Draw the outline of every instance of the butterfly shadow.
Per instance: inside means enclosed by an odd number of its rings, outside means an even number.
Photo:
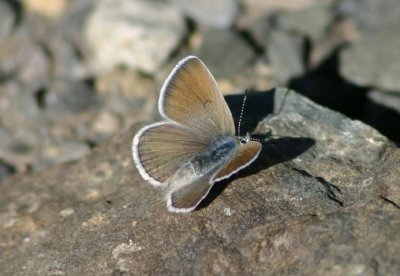
[[[305,152],[315,144],[315,140],[308,137],[286,137],[272,138],[271,132],[263,135],[252,135],[251,137],[259,140],[262,144],[262,149],[257,159],[251,164],[228,179],[219,182],[214,185],[207,196],[199,205],[196,209],[206,208],[209,204],[225,190],[229,183],[238,178],[256,174],[261,171],[273,166],[293,159]],[[242,118],[241,125],[241,131],[240,135],[244,136],[247,132],[251,133],[256,128],[257,124],[267,116],[273,113],[274,108],[275,90],[263,92],[251,92],[247,93],[247,97],[246,104]],[[233,95],[225,98],[230,108],[235,121],[238,122],[242,109],[243,95]]]

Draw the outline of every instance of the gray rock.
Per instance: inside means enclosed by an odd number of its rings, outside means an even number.
[[[121,134],[96,149],[91,155],[72,165],[60,165],[50,170],[28,175],[13,176],[0,183],[0,237],[1,241],[0,270],[5,274],[139,274],[264,274],[369,274],[394,275],[400,272],[400,235],[398,228],[400,221],[399,203],[400,153],[386,138],[370,127],[358,121],[353,121],[340,114],[319,106],[291,91],[279,89],[270,92],[249,94],[246,118],[248,130],[256,126],[256,133],[261,134],[271,131],[273,138],[264,141],[262,154],[255,163],[237,176],[218,184],[198,211],[184,215],[168,213],[161,192],[153,188],[141,178],[133,165],[130,148],[132,138],[139,125]],[[240,109],[241,96],[226,98],[236,115]]]
[[[204,40],[198,55],[204,62],[216,78],[229,78],[243,72],[243,70],[250,62],[254,55],[253,51],[247,42],[235,33],[230,31],[217,30],[213,29],[206,32],[203,39]]]
[[[108,71],[114,68],[122,65],[134,69],[138,69],[148,73],[154,73],[161,64],[165,62],[167,58],[178,45],[185,31],[185,24],[182,16],[178,8],[170,3],[158,1],[130,0],[121,0],[115,1],[103,0],[97,2],[84,27],[84,35],[87,41],[90,53],[89,60],[89,64],[93,71],[98,72]]]
[[[266,45],[269,39],[268,38],[269,33],[274,26],[273,27],[272,21],[273,21],[270,16],[265,16],[259,18],[253,22],[248,26],[247,25],[247,30],[250,34],[252,38],[256,42],[258,46],[264,48]]]
[[[37,105],[34,94],[25,86],[16,82],[7,82],[0,86],[0,144],[0,159],[4,160],[6,163],[15,167],[17,171],[25,171],[27,166],[35,161],[35,147],[40,144],[40,132],[38,126],[43,122],[41,119],[41,113]]]
[[[365,115],[364,116],[364,121],[370,125],[375,127],[379,129],[381,133],[387,135],[392,141],[398,145],[400,145],[400,129],[395,126],[399,119],[400,113],[400,94],[396,92],[391,92],[379,90],[369,90],[366,95],[368,100],[364,106],[363,105]]]
[[[400,38],[398,35],[400,31],[400,20],[397,23],[387,27],[380,32],[371,33],[370,35],[365,35],[362,40],[347,48],[341,52],[340,59],[340,72],[344,78],[360,86],[370,86],[385,90],[394,91],[400,91],[400,79],[398,75],[400,71]]]
[[[400,97],[399,93],[391,93],[383,91],[375,90],[371,90],[373,91],[369,91],[368,96],[369,99],[374,102],[381,105],[392,109],[400,113]]]
[[[8,164],[2,160],[0,158],[0,180],[6,177],[11,175],[11,174],[15,173],[15,169],[12,165]]]
[[[94,109],[97,105],[96,94],[86,83],[82,82],[64,79],[56,79],[52,81],[45,94],[44,99],[44,109],[52,116],[61,117],[66,114],[77,113],[87,110]]]
[[[54,36],[52,39],[47,42],[47,46],[51,52],[52,58],[53,64],[52,62],[53,67],[52,76],[55,78],[64,78],[74,80],[81,80],[88,76],[87,69],[81,59],[78,55],[75,46],[66,38],[58,36]]]
[[[101,76],[96,80],[96,89],[105,109],[109,110],[117,114],[124,115],[130,114],[134,117],[142,119],[140,120],[150,119],[147,115],[153,110],[157,100],[158,92],[156,87],[154,81],[134,71],[120,70],[117,70]]]
[[[390,25],[398,21],[400,14],[400,2],[396,0],[341,0],[336,3],[336,11],[339,16],[343,16],[351,18],[356,24],[361,32],[366,33],[373,31],[379,31],[384,30],[385,26]]]
[[[276,17],[276,24],[279,29],[288,31],[293,32],[307,36],[313,40],[317,40],[321,38],[326,32],[328,27],[331,23],[332,19],[332,14],[328,5],[318,4],[312,5],[310,7],[296,11],[279,13]]]
[[[202,25],[209,26],[217,28],[225,29],[230,27],[234,22],[238,14],[239,10],[239,4],[237,0],[221,0],[217,1],[209,0],[180,0],[179,3],[185,14],[191,17],[198,23]]]
[[[87,143],[80,142],[76,141],[65,141],[67,142],[48,144],[43,146],[39,156],[36,161],[32,166],[34,170],[39,170],[50,167],[55,164],[69,162],[79,160],[90,152],[90,148]]]
[[[1,78],[6,80],[13,78],[22,82],[32,92],[37,90],[46,85],[49,79],[50,71],[50,62],[43,46],[33,37],[25,21],[9,38],[0,45],[0,72]]]
[[[256,20],[262,17],[269,16],[277,12],[284,11],[295,11],[304,9],[309,7],[313,5],[321,3],[321,1],[315,0],[305,0],[289,1],[271,0],[267,1],[263,0],[241,0],[242,7],[240,19],[238,24],[242,26],[247,26]]]
[[[15,18],[15,14],[11,7],[7,2],[4,1],[0,2],[0,46],[3,42],[9,35],[12,31],[13,26],[14,28]]]
[[[274,31],[269,34],[267,49],[267,57],[269,61],[272,71],[273,78],[279,83],[282,84],[286,83],[290,79],[296,77],[303,74],[305,69],[303,64],[304,38],[296,35],[287,33],[282,31]]]

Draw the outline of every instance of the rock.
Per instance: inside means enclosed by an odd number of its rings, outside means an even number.
[[[261,17],[257,20],[256,20],[247,26],[246,25],[246,30],[248,31],[251,36],[252,39],[254,40],[258,47],[264,49],[269,39],[268,37],[270,32],[273,28],[273,21],[271,17],[272,16],[264,16],[266,17]]]
[[[218,1],[208,0],[180,0],[179,3],[185,14],[191,17],[198,23],[201,25],[209,26],[217,28],[226,29],[230,27],[234,22],[239,12],[239,4],[237,0],[222,0]]]
[[[147,116],[153,110],[155,105],[156,105],[158,93],[161,85],[157,88],[153,80],[134,71],[130,70],[115,70],[113,71],[98,77],[95,84],[96,91],[98,91],[99,97],[106,109],[111,111],[116,114],[123,115],[130,115],[127,117],[135,117],[141,120],[145,120],[152,119]]]
[[[43,149],[40,157],[37,163],[33,164],[33,169],[38,170],[49,167],[54,164],[75,161],[80,159],[86,155],[90,152],[90,147],[86,143],[74,141],[62,142],[64,143],[46,145]]]
[[[49,59],[45,52],[45,50],[32,35],[32,34],[24,21],[10,38],[0,45],[0,70],[1,78],[7,80],[11,78],[15,78],[22,82],[32,92],[37,90],[46,85],[49,79],[50,63]]]
[[[400,97],[399,93],[390,93],[383,91],[375,90],[371,90],[373,91],[369,91],[368,96],[369,99],[374,102],[381,105],[392,109],[396,111],[400,114]]]
[[[4,1],[0,2],[0,46],[3,42],[9,35],[12,31],[16,18],[15,19],[16,16],[13,10],[10,5],[7,2]]]
[[[271,0],[267,1],[261,0],[242,0],[243,11],[241,14],[239,25],[243,27],[250,25],[262,17],[268,16],[278,11],[294,11],[303,9],[307,8],[319,1],[313,0],[307,0],[289,1]]]
[[[0,86],[0,153],[0,159],[12,166],[19,172],[26,171],[28,165],[32,164],[35,159],[35,147],[38,146],[41,140],[40,133],[37,126],[44,121],[41,120],[41,114],[36,102],[34,94],[29,91],[26,86],[15,82],[7,82]]]
[[[52,73],[54,78],[62,78],[79,81],[86,78],[88,74],[84,64],[77,52],[77,50],[73,42],[64,37],[55,35],[47,44],[50,52],[51,50],[53,65],[53,69]]]
[[[335,6],[336,12],[339,16],[351,18],[356,24],[359,28],[360,31],[367,34],[371,32],[379,32],[389,25],[393,24],[398,21],[400,14],[400,2],[396,0],[339,0]]]
[[[26,10],[46,16],[50,18],[58,18],[66,8],[68,1],[66,0],[55,0],[48,2],[50,1],[42,0],[24,0],[22,2]]]
[[[157,1],[132,0],[121,0],[115,1],[103,0],[97,2],[84,27],[84,35],[87,41],[90,53],[89,60],[89,64],[94,72],[105,72],[122,65],[132,69],[136,69],[141,70],[147,73],[154,73],[160,65],[164,63],[173,50],[177,48],[179,42],[185,31],[185,24],[182,16],[177,7],[169,3]]]
[[[56,79],[51,83],[46,92],[44,98],[44,108],[51,116],[60,117],[64,116],[65,114],[78,113],[83,111],[87,111],[96,107],[97,103],[96,94],[86,83],[82,82],[64,79]]]
[[[291,34],[281,31],[274,31],[269,34],[267,49],[267,57],[270,63],[271,68],[274,79],[280,84],[284,84],[289,80],[293,78],[303,74],[305,70],[303,62],[304,42],[304,38]]]
[[[321,39],[326,32],[332,20],[332,14],[328,5],[316,4],[304,9],[299,10],[290,12],[282,12],[278,14],[275,18],[276,26],[280,29],[299,34],[304,35],[310,38],[314,41]]]
[[[233,76],[243,72],[246,67],[254,56],[253,50],[251,48],[240,36],[231,31],[215,30],[210,30],[204,34],[203,42],[198,55],[212,72],[215,78],[232,78]]]
[[[96,139],[93,140],[96,140],[103,139],[110,136],[115,133],[121,128],[120,123],[117,117],[111,112],[103,111],[98,114],[98,115],[93,123],[93,132],[94,132],[93,136],[96,137],[100,137]]]
[[[398,34],[400,31],[400,20],[395,24],[389,26],[380,32],[373,33],[364,36],[362,40],[347,48],[341,52],[340,59],[340,72],[344,78],[360,86],[370,86],[391,91],[400,91],[400,79],[397,74],[400,70],[400,53],[398,50],[400,47],[400,38]]]
[[[141,178],[133,165],[130,148],[133,135],[139,129],[137,125],[100,146],[89,156],[74,164],[62,164],[49,170],[29,175],[17,175],[0,182],[0,233],[1,245],[0,269],[5,275],[31,273],[46,274],[242,274],[321,274],[371,274],[394,275],[400,270],[400,234],[398,230],[400,219],[398,190],[400,186],[399,150],[373,128],[317,105],[292,91],[278,89],[262,93],[249,93],[244,123],[249,131],[256,127],[257,138],[264,139],[267,132],[271,133],[270,139],[264,140],[262,153],[255,163],[231,179],[217,184],[199,210],[184,215],[167,212],[162,191],[155,189]],[[241,96],[229,96],[227,100],[236,116],[240,111]]]
[[[157,97],[161,84],[156,88],[155,81],[136,72],[131,70],[114,70],[98,77],[95,83],[95,89],[98,93],[99,100],[103,109],[96,117],[92,123],[90,139],[95,142],[99,142],[122,129],[128,128],[131,124],[142,120],[146,121],[154,119],[156,109]]]
[[[15,168],[11,165],[6,163],[2,160],[0,160],[0,181],[5,178],[15,173]]]
[[[398,145],[400,145],[400,129],[393,126],[393,122],[398,122],[400,115],[400,94],[395,92],[390,92],[378,90],[370,90],[367,94],[368,103],[364,106],[365,118],[365,122],[374,127],[379,129],[381,133],[385,134],[389,138]]]

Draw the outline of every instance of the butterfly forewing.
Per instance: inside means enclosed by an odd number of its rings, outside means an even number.
[[[136,165],[144,178],[154,185],[160,185],[166,182],[168,178],[174,174],[179,169],[182,164],[187,162],[195,155],[206,150],[210,141],[199,133],[182,126],[172,123],[164,122],[151,125],[144,128],[135,136],[133,144],[133,154]]]
[[[218,88],[215,80],[202,61],[196,57],[190,56],[181,61],[172,72],[166,81],[162,89],[159,104],[160,113],[164,116],[174,121],[191,128],[199,130],[211,136],[226,135],[234,135],[235,130],[232,116],[230,110]]]

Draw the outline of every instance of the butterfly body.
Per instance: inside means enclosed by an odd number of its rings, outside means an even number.
[[[161,92],[159,103],[159,111],[166,121],[153,124],[143,128],[134,136],[132,148],[134,161],[142,177],[155,186],[160,186],[165,189],[168,209],[174,212],[188,212],[194,209],[208,193],[214,182],[230,177],[234,173],[247,166],[256,159],[261,149],[261,144],[256,141],[236,137],[232,115],[222,95],[218,90],[215,80],[204,64],[196,57],[191,56],[182,60],[175,68],[165,82]]]

